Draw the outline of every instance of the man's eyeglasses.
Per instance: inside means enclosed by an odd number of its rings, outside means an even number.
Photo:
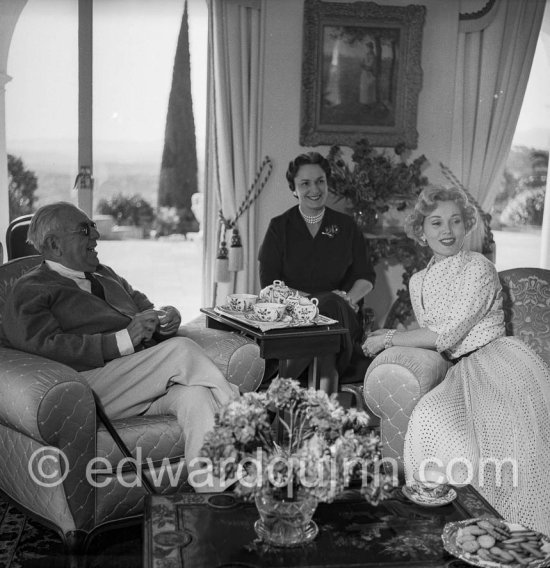
[[[79,227],[79,228],[75,230],[67,231],[66,232],[74,234],[79,234],[86,237],[89,237],[92,229],[97,231],[97,224],[94,222],[90,222],[88,223],[82,223]]]

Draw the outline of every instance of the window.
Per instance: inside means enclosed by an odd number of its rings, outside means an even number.
[[[6,86],[6,132],[8,153],[23,160],[24,166],[35,173],[38,183],[36,194],[40,205],[59,200],[69,200],[77,168],[78,142],[78,3],[71,0],[56,0],[45,2],[41,0],[29,0],[22,12],[14,33],[10,47],[8,63],[8,72],[13,79]]]
[[[547,183],[548,155],[550,140],[550,84],[548,77],[550,70],[550,3],[547,3],[542,26],[537,45],[525,96],[502,181],[502,188],[491,211],[493,218],[494,235],[496,243],[496,263],[499,270],[523,266],[540,266],[542,220]]]
[[[171,86],[175,52],[183,13],[183,2],[179,0],[93,0],[93,121],[93,140],[81,140],[88,135],[79,131],[78,2],[74,0],[28,0],[16,27],[10,48],[8,70],[13,79],[6,87],[7,143],[8,153],[21,157],[26,167],[38,175],[37,206],[59,200],[77,202],[77,192],[72,189],[78,172],[79,142],[93,148],[94,213],[103,236],[99,248],[100,258],[159,304],[173,304],[181,310],[184,321],[197,315],[200,304],[202,264],[202,245],[181,235],[147,240],[139,238],[156,227],[150,212],[155,215],[168,100]],[[188,0],[193,94],[198,157],[204,154],[206,103],[207,6],[205,0]],[[115,226],[116,221],[97,215],[97,205],[101,199],[110,200],[119,194],[132,205],[141,198],[138,216],[141,227],[129,227],[126,220]],[[199,181],[203,161],[199,159]]]

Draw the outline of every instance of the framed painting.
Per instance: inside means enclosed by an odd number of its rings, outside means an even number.
[[[337,3],[317,0],[304,0],[304,31],[300,141],[303,146],[331,145],[335,144],[350,146],[360,138],[367,138],[372,146],[389,147],[404,143],[407,148],[416,148],[418,140],[416,124],[418,99],[422,84],[421,52],[423,27],[426,9],[422,5],[394,6],[383,6],[370,2]]]

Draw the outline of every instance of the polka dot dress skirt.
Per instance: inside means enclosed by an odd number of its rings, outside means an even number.
[[[453,483],[471,483],[506,520],[517,522],[550,535],[550,370],[540,358],[520,340],[512,337],[501,337],[462,359],[450,369],[442,383],[423,397],[415,409],[410,421],[405,443],[405,468],[408,482],[423,463],[433,462],[446,468]]]

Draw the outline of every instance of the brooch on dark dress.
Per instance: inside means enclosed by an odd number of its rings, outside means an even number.
[[[325,227],[321,234],[326,236],[330,238],[332,238],[338,234],[340,229],[337,225],[331,225],[326,227]]]

